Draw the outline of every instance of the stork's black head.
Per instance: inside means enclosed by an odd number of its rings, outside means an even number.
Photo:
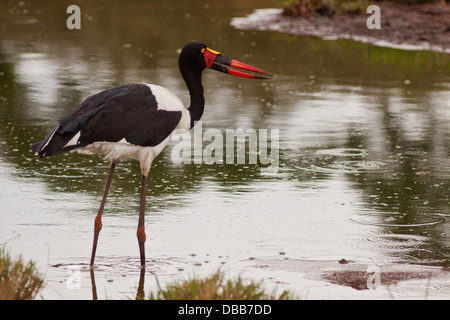
[[[191,75],[200,75],[205,68],[209,68],[236,76],[240,77],[256,79],[268,79],[271,74],[262,70],[243,63],[225,56],[216,51],[209,48],[203,43],[196,41],[194,41],[187,44],[182,50],[179,57],[179,64],[180,70],[184,77]],[[253,72],[261,75],[248,74],[243,72],[228,68],[225,66],[229,66]]]
[[[196,41],[194,41],[187,44],[182,50],[179,56],[179,65],[181,72],[200,73],[206,68],[206,64],[203,55],[202,51],[206,50],[207,46],[203,43]]]

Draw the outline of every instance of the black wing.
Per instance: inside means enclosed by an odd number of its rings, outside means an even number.
[[[148,85],[132,83],[112,88],[93,95],[84,100],[70,115],[62,119],[57,127],[42,141],[32,145],[32,150],[42,156],[50,156],[100,141],[118,142],[124,138],[130,143],[142,146],[154,146],[160,143],[174,130],[181,118],[181,111],[174,111],[158,110],[158,104]],[[66,146],[67,143],[80,131],[80,137],[76,145]]]

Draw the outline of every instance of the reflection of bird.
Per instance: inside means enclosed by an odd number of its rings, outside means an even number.
[[[55,127],[44,140],[31,145],[33,151],[43,158],[68,151],[75,151],[87,154],[99,154],[112,161],[101,204],[94,225],[94,239],[90,264],[93,266],[99,233],[102,227],[102,214],[116,163],[119,159],[130,158],[140,161],[142,180],[139,217],[137,233],[140,252],[141,265],[145,266],[145,256],[144,243],[146,239],[144,228],[145,203],[148,173],[152,162],[168,143],[173,132],[180,130],[190,130],[201,117],[204,109],[204,100],[201,76],[204,69],[209,68],[236,76],[257,79],[267,79],[270,74],[264,71],[229,58],[209,48],[201,42],[191,42],[184,47],[179,56],[179,68],[189,90],[191,102],[189,108],[185,109],[180,99],[169,90],[153,84],[129,83],[106,90],[88,97]],[[227,66],[254,72],[255,75],[228,68]]]

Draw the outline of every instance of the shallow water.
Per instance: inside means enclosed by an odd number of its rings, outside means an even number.
[[[171,155],[172,143],[154,163],[150,176],[146,219],[148,264],[145,275],[145,294],[160,284],[194,273],[208,273],[220,266],[233,275],[252,270],[249,275],[287,286],[295,284],[295,275],[286,276],[283,272],[260,273],[251,269],[253,261],[267,258],[318,260],[348,259],[378,262],[399,262],[439,266],[449,266],[450,96],[450,55],[421,51],[405,51],[340,40],[326,41],[318,38],[289,36],[274,32],[238,30],[229,25],[231,17],[245,16],[254,9],[274,6],[272,1],[223,2],[191,1],[126,1],[92,1],[82,4],[82,30],[68,30],[64,24],[68,16],[64,4],[50,5],[44,1],[23,2],[15,1],[0,4],[0,242],[12,254],[35,260],[47,283],[42,295],[44,299],[92,299],[92,284],[88,266],[92,241],[93,221],[99,206],[109,165],[99,157],[72,154],[38,160],[29,150],[29,144],[43,138],[55,124],[85,97],[98,91],[124,82],[149,82],[167,86],[188,104],[188,95],[177,68],[177,51],[187,42],[197,39],[233,58],[257,66],[274,74],[270,81],[253,81],[231,77],[208,70],[204,74],[206,108],[202,124],[204,131],[214,127],[224,134],[229,129],[279,129],[279,169],[272,172],[263,164],[174,164]],[[140,275],[136,230],[140,181],[138,163],[123,160],[118,166],[106,207],[97,253],[95,277],[98,298],[135,298]],[[70,281],[80,276],[79,287]]]

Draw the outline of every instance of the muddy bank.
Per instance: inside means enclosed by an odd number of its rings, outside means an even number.
[[[431,299],[448,299],[450,292],[450,272],[448,268],[381,262],[367,262],[347,259],[335,260],[272,259],[271,259],[254,260],[254,265],[257,269],[274,270],[288,273],[289,283],[294,284],[295,288],[302,288],[298,293],[301,299],[342,299]]]
[[[315,16],[308,18],[291,17],[282,15],[282,9],[258,9],[246,17],[233,19],[231,24],[238,29],[270,30],[299,35],[319,36],[328,39],[349,39],[376,45],[411,50],[429,50],[450,53],[450,5],[430,4],[407,5],[389,2],[377,3],[381,10],[381,29],[368,29],[366,24],[369,14],[355,15],[351,14],[329,17]]]

